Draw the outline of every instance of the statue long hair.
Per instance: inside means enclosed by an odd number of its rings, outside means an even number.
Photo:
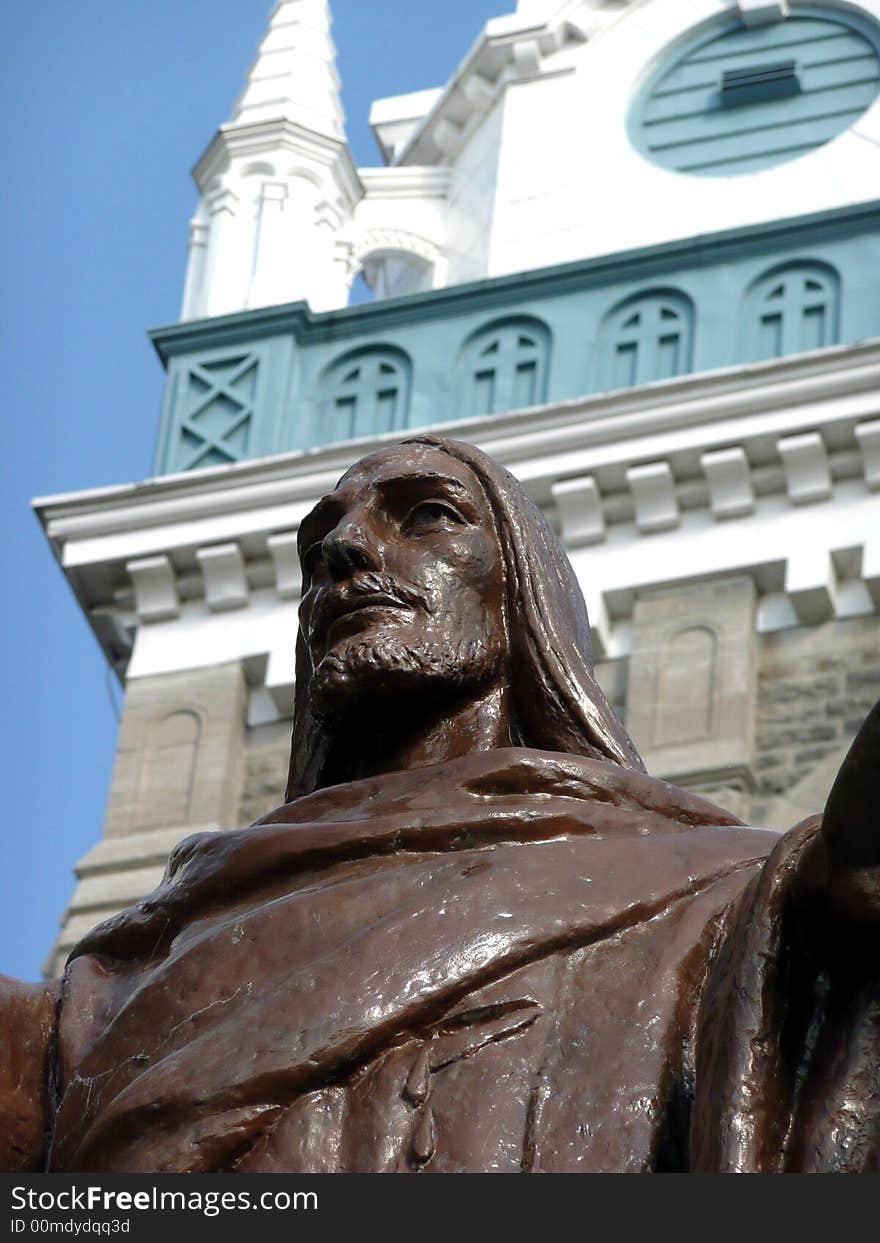
[[[474,446],[425,434],[403,443],[433,446],[469,467],[480,483],[492,512],[504,566],[506,615],[511,667],[517,671],[511,687],[516,745],[544,750],[577,754],[644,771],[644,765],[594,677],[587,610],[576,575],[554,531],[518,481]],[[294,718],[286,801],[331,784],[323,777],[330,743],[325,726],[312,712],[310,689],[313,664],[301,631],[297,638]]]

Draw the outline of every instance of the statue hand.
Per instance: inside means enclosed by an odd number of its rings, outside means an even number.
[[[880,923],[880,706],[878,702],[867,717],[842,764],[827,801],[821,829],[803,861],[802,875],[806,888],[816,896],[821,892],[835,913],[861,923]]]

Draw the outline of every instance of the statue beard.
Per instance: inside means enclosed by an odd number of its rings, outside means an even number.
[[[363,715],[365,727],[369,728],[369,713],[392,703],[395,711],[405,710],[406,700],[414,700],[421,709],[435,699],[457,698],[470,693],[475,694],[492,681],[501,668],[501,657],[485,637],[465,639],[458,643],[437,643],[422,637],[386,632],[353,636],[327,654],[313,674],[310,690],[312,712],[320,721],[336,724],[355,713]]]

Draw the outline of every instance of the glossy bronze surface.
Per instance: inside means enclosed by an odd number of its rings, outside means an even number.
[[[353,467],[301,525],[303,581],[288,802],[246,830],[190,837],[173,851],[163,883],[149,898],[94,929],[72,953],[61,988],[7,984],[2,1003],[17,1039],[2,1066],[2,1106],[10,1120],[7,1167],[76,1171],[716,1171],[877,1170],[878,1162],[880,836],[877,826],[880,709],[874,709],[847,758],[824,812],[782,836],[749,828],[708,802],[649,777],[592,676],[586,608],[558,540],[515,480],[472,447],[426,437],[380,451]]]

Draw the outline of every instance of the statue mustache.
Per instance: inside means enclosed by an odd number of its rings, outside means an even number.
[[[414,586],[402,583],[378,571],[369,571],[327,591],[316,604],[312,617],[311,634],[323,631],[338,618],[350,610],[352,606],[363,607],[373,599],[377,605],[383,604],[421,610],[428,614],[432,612],[428,597]]]

